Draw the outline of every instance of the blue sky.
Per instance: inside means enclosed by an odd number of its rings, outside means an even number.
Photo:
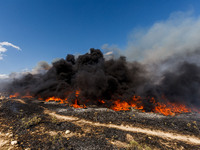
[[[31,69],[40,61],[46,61],[49,63],[56,58],[64,58],[68,53],[73,54],[83,54],[88,52],[89,48],[101,48],[103,44],[116,45],[122,48],[126,46],[131,32],[134,30],[142,28],[149,28],[156,22],[166,20],[170,15],[170,14],[178,11],[185,12],[192,10],[194,16],[199,16],[200,12],[200,1],[196,0],[0,0],[0,43],[5,41],[13,44],[22,50],[19,50],[15,47],[3,45],[8,50],[3,55],[3,59],[0,60],[0,74],[8,74],[12,72],[19,72],[25,69]]]

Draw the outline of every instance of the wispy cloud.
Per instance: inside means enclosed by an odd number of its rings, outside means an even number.
[[[4,55],[3,52],[4,54],[7,50],[7,48],[5,48],[5,46],[9,46],[14,48],[18,50],[21,50],[20,47],[17,46],[11,43],[4,41],[5,42],[0,42],[0,60],[2,60]]]
[[[6,74],[0,74],[0,79],[6,79],[10,77]]]

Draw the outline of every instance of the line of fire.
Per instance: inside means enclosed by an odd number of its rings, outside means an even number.
[[[192,112],[199,113],[199,101],[200,91],[198,85],[200,82],[200,69],[197,65],[186,62],[179,64],[175,70],[171,72],[164,72],[160,78],[158,77],[159,82],[152,81],[153,76],[149,73],[147,65],[137,62],[128,62],[125,57],[105,59],[102,52],[98,49],[90,49],[90,53],[86,53],[85,55],[81,55],[76,58],[72,55],[67,55],[66,59],[61,59],[51,64],[53,65],[46,70],[44,64],[40,66],[43,70],[43,73],[34,74],[28,73],[19,78],[14,79],[6,88],[6,89],[9,94],[9,98],[36,99],[47,102],[51,101],[55,101],[64,105],[67,107],[72,107],[82,109],[86,109],[92,105],[99,107],[109,108],[115,111],[129,111],[133,109],[143,112],[159,113],[166,116],[171,115],[177,115],[181,113],[190,113]]]

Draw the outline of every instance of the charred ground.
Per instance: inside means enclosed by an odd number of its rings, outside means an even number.
[[[4,149],[27,149],[25,148],[34,149],[110,149],[144,149],[148,150],[153,149],[185,149],[190,150],[199,149],[200,138],[199,134],[200,118],[199,114],[183,114],[176,116],[166,116],[150,113],[143,113],[136,110],[116,112],[112,110],[103,108],[98,108],[76,109],[53,102],[44,102],[33,99],[4,99],[0,101],[0,114],[1,118],[0,122],[1,130],[1,135],[0,139],[5,141],[1,148]],[[151,131],[157,130],[155,134],[144,133],[140,131],[134,131],[113,127],[114,124],[119,127],[126,126],[142,129],[148,129]],[[172,135],[179,135],[182,137],[187,136],[186,142],[179,138],[171,139],[158,133],[163,131],[167,133],[172,133]],[[13,146],[9,143],[14,140],[18,141],[17,144]],[[199,141],[193,141],[193,138],[197,138]],[[70,130],[70,133],[66,134],[66,130]],[[66,116],[67,120],[60,118],[60,116],[65,118]]]

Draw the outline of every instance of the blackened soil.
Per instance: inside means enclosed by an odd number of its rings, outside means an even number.
[[[25,148],[36,149],[54,150],[63,149],[74,149],[99,150],[103,149],[107,150],[120,149],[165,149],[189,149],[193,150],[200,149],[200,146],[196,145],[185,144],[184,142],[170,140],[139,133],[134,133],[106,127],[97,127],[89,125],[79,125],[71,121],[63,121],[48,115],[44,113],[45,108],[63,115],[72,116],[95,122],[106,123],[110,123],[119,125],[124,124],[139,127],[145,127],[178,133],[189,135],[199,136],[200,119],[198,115],[194,114],[186,114],[175,116],[167,116],[143,113],[135,111],[117,112],[107,109],[75,109],[64,105],[53,103],[45,103],[41,101],[25,99],[21,100],[4,99],[0,101],[0,127],[2,133],[12,132],[13,134],[10,140],[17,140],[17,144],[15,146],[7,145],[0,147],[0,149],[27,149]],[[66,134],[66,130],[70,130],[70,133]]]
[[[55,111],[59,114],[63,114],[69,116],[74,116],[88,120],[103,123],[112,123],[117,125],[121,125],[121,124],[134,126],[139,127],[143,127],[153,129],[159,129],[163,131],[169,131],[177,133],[179,133],[187,135],[194,135],[198,137],[200,137],[200,114],[196,113],[192,113],[178,114],[174,116],[165,116],[161,114],[149,113],[144,113],[137,110],[127,111],[114,111],[110,109],[98,108],[90,109],[75,109],[70,107],[62,106],[62,105],[58,107],[58,105],[53,103],[44,103],[46,104],[41,104],[45,107],[47,107],[53,111]]]

